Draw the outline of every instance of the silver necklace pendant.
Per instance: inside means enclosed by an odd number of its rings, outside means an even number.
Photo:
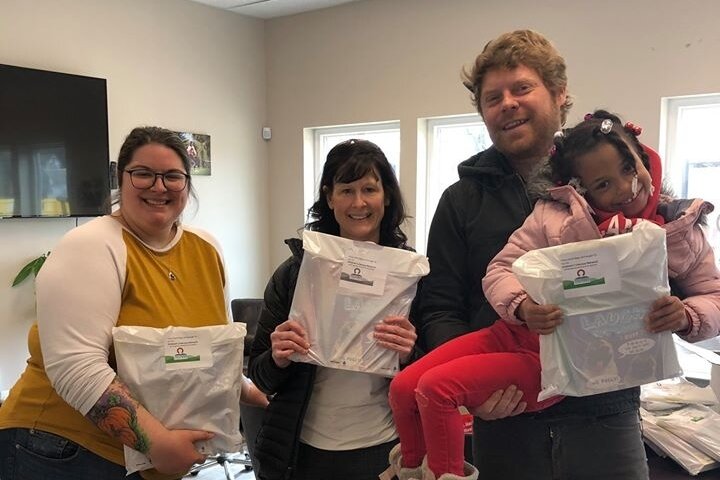
[[[169,271],[168,276],[168,277],[171,281],[175,281],[176,279],[176,278],[175,274],[171,271]]]

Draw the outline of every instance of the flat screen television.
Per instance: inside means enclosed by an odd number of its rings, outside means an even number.
[[[110,178],[106,79],[102,79],[0,64],[0,218],[17,217],[80,217],[101,215],[110,212]]]

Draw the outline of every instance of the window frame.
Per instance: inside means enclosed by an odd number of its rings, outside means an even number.
[[[439,199],[431,199],[428,195],[431,179],[436,178],[433,172],[437,171],[437,167],[443,159],[437,159],[436,145],[438,128],[462,126],[485,126],[485,123],[479,113],[471,113],[423,118],[418,121],[418,154],[416,188],[416,216],[415,249],[421,253],[426,253],[429,230]],[[454,168],[466,158],[458,158]]]
[[[398,152],[400,148],[401,125],[399,120],[388,120],[390,121],[369,122],[341,125],[305,128],[303,133],[304,137],[304,157],[303,196],[304,214],[303,223],[307,220],[307,211],[315,201],[315,196],[318,190],[323,167],[326,160],[322,147],[323,137],[337,135],[360,138],[364,138],[367,134],[379,132],[397,132],[398,142]],[[395,170],[399,183],[400,175],[400,155],[396,162],[390,161]]]
[[[711,149],[715,154],[705,160],[696,161],[700,158],[695,155],[686,153],[684,149],[686,144],[680,136],[682,132],[681,125],[683,108],[706,107],[720,108],[720,93],[668,97],[663,98],[661,102],[661,112],[660,145],[661,155],[664,160],[664,179],[673,188],[673,195],[679,198],[686,198],[697,195],[695,191],[691,194],[689,182],[691,166],[719,168],[720,164],[720,154]],[[716,263],[720,264],[720,216],[717,211],[707,214],[707,225],[704,229],[708,242],[715,253]],[[717,202],[717,195],[703,200]]]
[[[679,125],[681,110],[687,107],[697,107],[711,105],[720,106],[720,93],[667,97],[662,98],[661,113],[661,123],[660,136],[661,156],[664,160],[664,168],[665,176],[669,176],[675,194],[682,197],[686,196],[688,190],[687,179],[688,164],[682,160],[681,146],[678,141]]]

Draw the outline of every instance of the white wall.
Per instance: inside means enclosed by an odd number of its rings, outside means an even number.
[[[554,41],[569,63],[570,90],[578,97],[569,124],[596,107],[608,107],[644,127],[643,141],[657,145],[661,96],[720,91],[720,28],[720,3],[713,0],[607,0],[600,2],[557,0],[367,0],[328,9],[262,22],[181,0],[0,0],[0,62],[107,78],[109,98],[110,156],[113,160],[126,132],[140,123],[211,134],[213,175],[194,179],[201,201],[197,216],[185,220],[213,231],[224,245],[233,297],[261,295],[268,273],[289,254],[281,240],[294,235],[302,223],[302,128],[314,126],[399,119],[402,127],[402,187],[412,215],[415,211],[416,118],[474,112],[460,78],[461,67],[470,63],[488,40],[509,29],[528,28],[538,29]],[[0,389],[13,384],[27,356],[25,336],[34,316],[32,284],[13,289],[8,284],[23,263],[52,247],[59,237],[75,225],[74,220],[0,220]],[[258,137],[261,125],[273,126],[273,138],[267,145]]]
[[[578,98],[568,123],[573,125],[587,112],[602,106],[622,114],[625,119],[644,126],[643,141],[656,146],[658,141],[661,97],[720,91],[720,28],[720,3],[715,0],[616,0],[592,1],[550,0],[367,0],[330,9],[272,20],[267,23],[268,73],[268,117],[274,130],[270,150],[271,265],[278,265],[288,254],[282,239],[293,235],[302,223],[302,129],[306,127],[397,119],[401,120],[401,186],[412,215],[415,211],[416,129],[417,118],[475,112],[460,81],[460,68],[471,63],[487,42],[503,32],[520,28],[536,29],[551,38],[567,60],[571,92]],[[464,159],[447,159],[454,164]]]
[[[110,157],[113,161],[125,136],[135,125],[150,124],[211,135],[212,176],[193,178],[201,202],[196,214],[186,215],[184,222],[204,227],[219,237],[224,249],[232,297],[261,295],[268,275],[268,202],[265,190],[267,147],[259,132],[266,119],[266,98],[264,22],[182,0],[0,0],[0,63],[107,78],[108,97]],[[10,388],[23,368],[27,357],[26,334],[34,318],[34,296],[32,282],[10,289],[11,280],[23,264],[52,247],[63,233],[75,226],[75,219],[0,220],[0,358],[0,389]]]

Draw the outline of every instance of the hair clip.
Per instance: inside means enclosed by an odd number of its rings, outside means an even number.
[[[553,138],[554,136],[554,141],[555,142],[564,138],[565,134],[562,130],[559,130],[554,133]],[[553,143],[549,151],[549,155],[552,156],[557,152],[558,148],[557,149],[557,144]]]
[[[631,122],[627,122],[624,127],[625,130],[631,133],[637,137],[638,136],[642,133],[642,127],[636,125]]]
[[[601,124],[600,127],[600,131],[604,134],[608,134],[612,129],[613,125],[613,121],[609,119],[604,119]]]
[[[572,177],[568,182],[568,185],[575,189],[580,196],[581,194],[581,196],[585,194],[587,190],[582,186],[580,179],[576,177]]]
[[[591,113],[587,113],[584,117],[584,121],[587,121],[593,118],[593,114]]]

